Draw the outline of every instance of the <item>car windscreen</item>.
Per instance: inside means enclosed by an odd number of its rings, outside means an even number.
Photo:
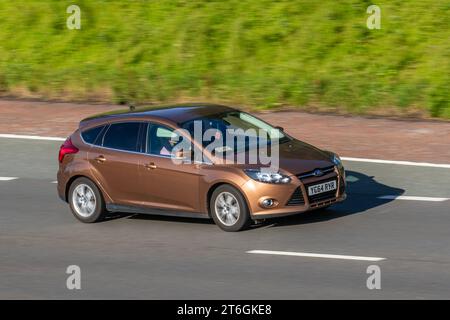
[[[276,142],[283,143],[290,140],[290,137],[267,123],[247,113],[238,111],[229,112],[203,117],[187,121],[181,124],[181,128],[187,130],[194,139],[199,142],[205,147],[214,142],[215,146],[212,151],[215,153],[222,153],[230,151],[236,152],[246,151]]]

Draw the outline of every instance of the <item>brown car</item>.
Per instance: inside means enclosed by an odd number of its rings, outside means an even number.
[[[345,173],[340,158],[334,153],[321,150],[291,137],[281,128],[275,127],[245,112],[225,106],[204,104],[190,104],[158,108],[120,111],[96,116],[81,121],[79,127],[62,145],[59,152],[58,191],[60,198],[69,203],[72,212],[80,221],[88,223],[99,221],[109,212],[143,213],[212,218],[219,227],[226,231],[237,231],[248,227],[252,221],[288,215],[325,207],[345,199]],[[249,132],[260,132],[252,136]]]

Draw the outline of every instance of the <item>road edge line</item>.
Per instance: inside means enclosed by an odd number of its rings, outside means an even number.
[[[26,135],[6,134],[0,134],[0,138],[20,139],[37,140],[56,141],[65,141],[66,139],[58,137],[37,136],[33,135]]]
[[[356,162],[378,163],[381,164],[392,164],[410,166],[435,167],[433,168],[445,168],[450,169],[450,164],[439,164],[423,162],[402,161],[392,160],[373,159],[365,158],[343,157],[340,158],[345,161]]]
[[[450,169],[450,164],[439,164],[423,162],[404,161],[392,160],[374,159],[366,158],[344,157],[340,158],[345,161],[356,162],[376,163],[381,164],[391,164],[411,166],[431,167],[438,168],[443,168]],[[5,138],[24,139],[35,140],[58,141],[65,141],[65,138],[57,137],[52,137],[29,135],[5,134],[0,134],[0,138]]]

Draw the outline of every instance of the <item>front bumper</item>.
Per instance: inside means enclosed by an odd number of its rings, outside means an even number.
[[[291,215],[322,208],[338,202],[343,202],[346,198],[346,191],[345,174],[344,170],[339,170],[335,167],[333,171],[321,177],[310,177],[303,179],[293,176],[291,183],[284,185],[267,184],[251,180],[246,183],[242,186],[243,190],[246,195],[251,215],[254,220],[271,218]],[[332,180],[337,180],[337,188],[335,192],[329,192],[320,197],[310,197],[307,193],[307,186],[310,185]],[[261,201],[268,198],[275,199],[277,204],[270,208],[265,208],[261,205]]]

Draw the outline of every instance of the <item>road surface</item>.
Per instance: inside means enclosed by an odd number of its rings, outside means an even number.
[[[148,215],[120,216],[98,224],[83,224],[75,220],[68,208],[57,196],[55,180],[59,142],[0,138],[0,299],[348,299],[450,299],[450,200],[450,169],[360,162],[345,162],[349,187],[348,200],[329,209],[273,220],[244,232],[226,234],[209,221]],[[66,285],[68,265],[78,265],[81,270],[81,290],[68,290]],[[381,271],[381,289],[369,290],[366,285],[369,265],[378,265]],[[352,260],[335,257],[318,257],[313,254],[385,258],[379,261]],[[253,250],[280,251],[305,255],[264,254],[248,253]]]

